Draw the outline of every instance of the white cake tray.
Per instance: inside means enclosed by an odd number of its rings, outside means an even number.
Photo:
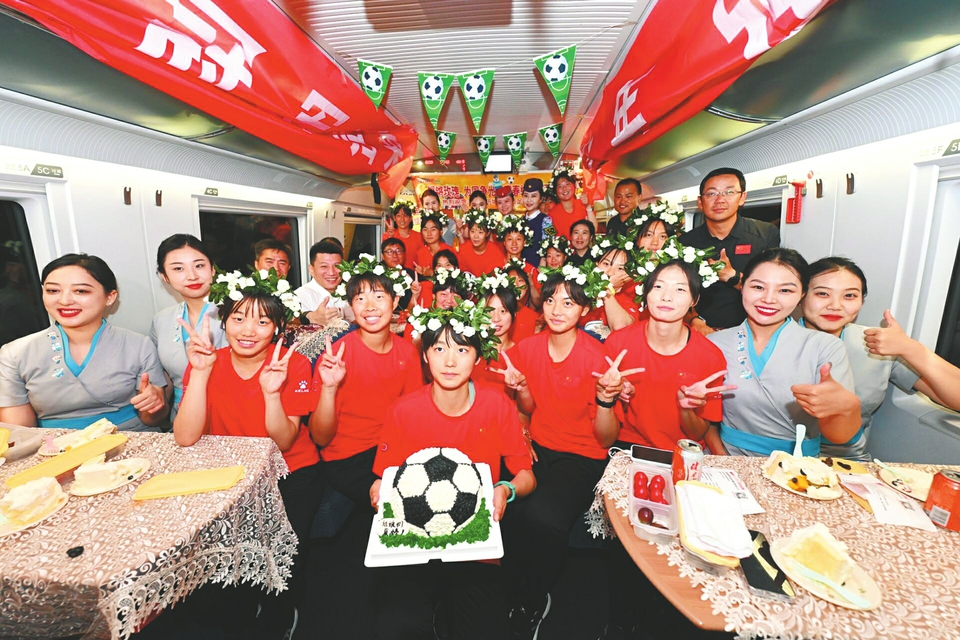
[[[504,552],[499,522],[492,521],[488,540],[471,543],[465,542],[453,544],[441,549],[423,549],[401,546],[390,548],[385,546],[380,540],[382,513],[382,507],[374,517],[369,538],[364,563],[368,567],[402,566],[407,565],[424,564],[435,558],[445,562],[454,562],[484,560],[501,558]],[[493,514],[493,483],[489,466],[484,463],[475,463],[481,478],[482,494],[486,501],[487,509]],[[386,468],[383,474],[381,486],[381,508],[388,491],[392,488],[398,466]]]

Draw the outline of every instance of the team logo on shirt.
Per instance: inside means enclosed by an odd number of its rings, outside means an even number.
[[[309,392],[309,388],[310,384],[308,380],[301,380],[298,384],[298,388],[293,392],[298,393],[302,393]]]

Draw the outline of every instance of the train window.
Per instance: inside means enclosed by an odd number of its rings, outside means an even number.
[[[378,221],[347,218],[344,222],[344,244],[346,259],[355,261],[362,252],[379,257],[379,239],[381,231],[381,226]]]
[[[40,330],[50,324],[41,300],[41,285],[26,221],[24,209],[16,202],[0,200],[0,346],[18,338]]]
[[[297,216],[245,214],[201,210],[199,214],[201,231],[201,238],[211,253],[217,267],[224,271],[239,270],[246,273],[253,265],[255,260],[255,245],[262,240],[279,240],[291,248],[288,279],[294,288],[300,287],[299,222]]]
[[[936,353],[954,365],[960,367],[960,246],[957,252],[941,325],[940,334],[937,341]]]

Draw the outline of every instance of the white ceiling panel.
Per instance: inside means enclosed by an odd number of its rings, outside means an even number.
[[[648,3],[634,0],[492,0],[476,2],[447,1],[345,0],[277,0],[277,4],[353,77],[358,78],[357,57],[394,67],[384,106],[393,117],[416,128],[425,147],[417,155],[429,155],[436,150],[434,135],[419,95],[417,72],[461,73],[491,67],[497,70],[481,127],[482,135],[500,135],[528,131],[528,150],[547,151],[536,130],[562,119],[555,101],[533,64],[533,58],[573,44],[578,44],[574,73],[564,121],[565,152],[576,154],[585,123],[584,118]],[[452,153],[475,153],[471,136],[476,134],[458,87],[452,88],[438,123],[438,128],[459,134]],[[503,141],[498,138],[497,148],[503,148]]]

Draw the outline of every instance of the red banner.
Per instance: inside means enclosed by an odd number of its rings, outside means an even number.
[[[831,0],[657,0],[615,76],[606,84],[600,106],[581,144],[581,154],[586,167],[595,169],[605,162],[646,145],[703,110],[747,69],[756,57],[778,44],[806,25]]]
[[[28,15],[96,59],[270,143],[338,173],[351,175],[383,172],[413,156],[418,138],[414,127],[397,124],[373,105],[358,85],[270,0],[69,0],[0,0],[4,4]]]

